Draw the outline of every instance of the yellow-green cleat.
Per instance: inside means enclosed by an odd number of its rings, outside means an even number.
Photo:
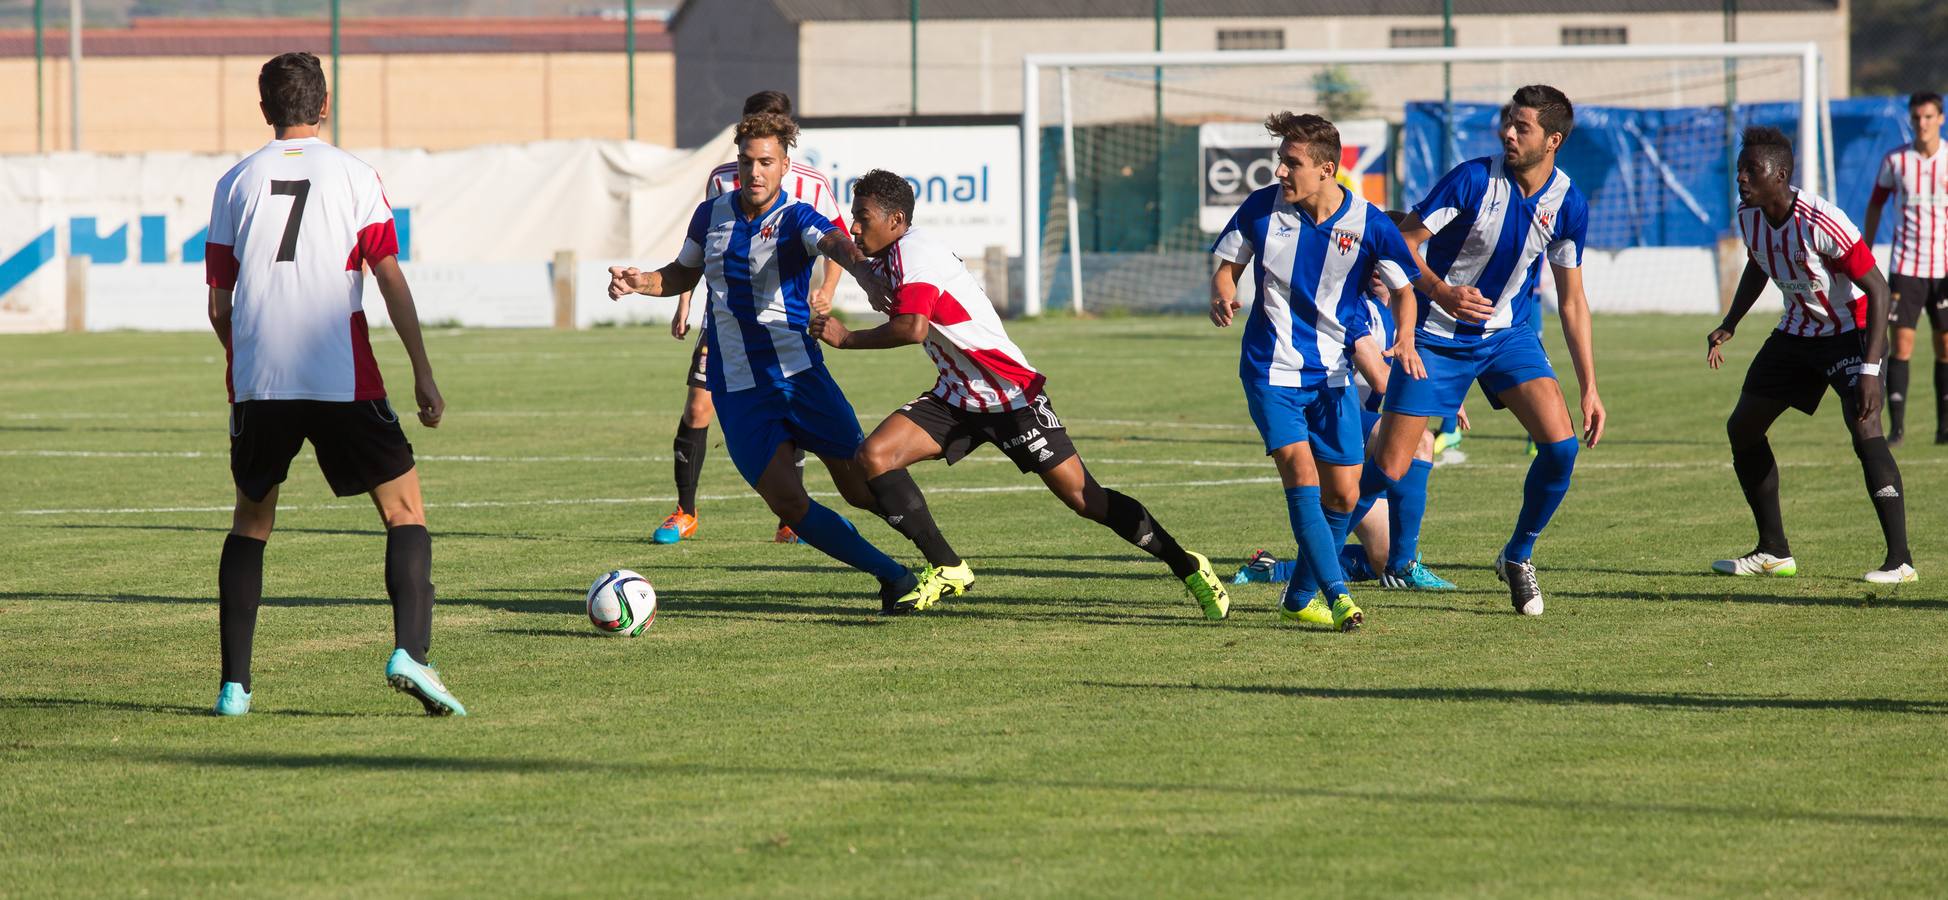
[[[974,574],[964,561],[957,565],[937,568],[929,566],[921,572],[915,589],[900,598],[895,603],[909,605],[913,611],[924,611],[935,605],[949,593],[956,596],[962,595],[974,583]]]
[[[1298,610],[1288,609],[1281,600],[1279,616],[1286,621],[1322,625],[1337,626],[1331,608],[1325,601],[1322,592],[1314,592],[1306,604]]]
[[[1330,609],[1331,623],[1335,629],[1345,633],[1359,630],[1363,624],[1363,613],[1360,608],[1353,604],[1349,595],[1342,594],[1332,602]]]
[[[1191,550],[1189,554],[1198,564],[1197,571],[1184,578],[1184,583],[1192,598],[1200,605],[1206,618],[1212,620],[1220,620],[1227,617],[1230,603],[1226,588],[1213,569],[1207,557]]]

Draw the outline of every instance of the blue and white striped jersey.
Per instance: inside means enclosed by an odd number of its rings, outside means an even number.
[[[1396,339],[1397,325],[1389,305],[1380,299],[1368,294],[1361,297],[1368,310],[1370,334],[1382,350],[1392,349]],[[1351,376],[1362,407],[1370,412],[1380,413],[1383,394],[1376,391],[1356,369]],[[1348,345],[1350,353],[1352,341]]]
[[[706,378],[710,391],[737,391],[779,383],[793,375],[823,364],[818,343],[805,332],[812,316],[809,304],[810,280],[821,237],[839,227],[809,205],[781,190],[770,208],[761,215],[746,218],[736,191],[702,202],[694,212],[678,262],[686,266],[703,268],[708,300],[705,334],[709,356]]]
[[[1323,222],[1314,223],[1305,212],[1283,201],[1279,184],[1254,191],[1239,208],[1213,245],[1212,253],[1224,261],[1250,265],[1257,298],[1247,320],[1242,341],[1240,378],[1252,383],[1294,387],[1345,386],[1351,366],[1345,348],[1366,329],[1366,307],[1361,298],[1376,270],[1390,290],[1406,286],[1415,264],[1398,229],[1383,211],[1340,187],[1342,199],[1337,211]]]
[[[1565,173],[1556,168],[1538,194],[1527,198],[1505,172],[1501,156],[1464,161],[1443,177],[1413,211],[1433,234],[1423,249],[1423,257],[1433,273],[1451,285],[1476,287],[1497,310],[1486,323],[1460,322],[1421,294],[1417,332],[1429,344],[1451,346],[1472,343],[1505,328],[1527,325],[1537,300],[1535,292],[1545,254],[1552,267],[1577,268],[1581,265],[1588,215],[1587,201]]]

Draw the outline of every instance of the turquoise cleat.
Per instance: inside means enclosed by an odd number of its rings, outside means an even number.
[[[1418,560],[1413,560],[1405,570],[1383,572],[1380,579],[1383,586],[1392,589],[1402,589],[1424,591],[1451,591],[1457,589],[1454,584],[1440,577],[1427,568]]]
[[[386,679],[395,689],[413,696],[421,702],[430,716],[463,716],[467,714],[461,703],[449,692],[436,671],[429,665],[422,665],[412,659],[405,649],[396,649],[386,667]]]
[[[241,684],[236,682],[224,682],[216,703],[212,711],[214,715],[229,717],[246,715],[249,711],[251,700],[251,694],[245,690]]]

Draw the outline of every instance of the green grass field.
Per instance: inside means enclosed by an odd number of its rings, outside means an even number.
[[[391,643],[379,524],[365,499],[334,500],[307,455],[295,465],[268,557],[250,717],[209,718],[218,682],[215,571],[230,508],[220,351],[208,334],[0,337],[0,894],[957,896],[1934,895],[1948,882],[1948,508],[1925,400],[1901,451],[1920,584],[1873,590],[1858,577],[1881,560],[1880,538],[1834,404],[1774,431],[1800,579],[1753,582],[1700,574],[1712,559],[1750,549],[1753,529],[1727,462],[1722,423],[1767,323],[1758,314],[1733,346],[1733,372],[1704,368],[1702,318],[1608,317],[1596,323],[1611,435],[1581,458],[1573,491],[1538,550],[1549,614],[1516,617],[1489,565],[1513,523],[1526,462],[1515,423],[1477,400],[1468,464],[1436,470],[1424,555],[1463,589],[1446,596],[1359,590],[1368,628],[1349,636],[1280,624],[1270,586],[1238,588],[1230,621],[1208,624],[1162,566],[1069,512],[990,449],[958,466],[916,469],[942,527],[980,574],[974,592],[920,617],[880,620],[870,581],[804,547],[769,545],[773,520],[737,478],[713,428],[698,537],[671,548],[645,542],[671,502],[669,452],[687,349],[657,329],[436,333],[428,339],[450,412],[437,432],[411,427],[427,491],[439,590],[432,655],[473,716],[430,720],[380,677]],[[1133,495],[1228,575],[1255,546],[1291,552],[1282,500],[1235,381],[1236,337],[1191,317],[1014,324],[1098,478]],[[647,574],[663,598],[657,625],[635,641],[596,637],[580,608],[589,582],[618,565]],[[833,353],[837,376],[869,423],[932,383],[922,353]],[[396,395],[410,390],[396,339],[374,336]],[[890,528],[855,512],[861,530],[899,557],[918,560]]]

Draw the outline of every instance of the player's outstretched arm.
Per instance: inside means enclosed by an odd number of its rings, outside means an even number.
[[[389,255],[369,263],[376,283],[385,301],[393,330],[398,334],[408,354],[414,374],[414,389],[418,418],[425,427],[436,428],[443,417],[444,401],[434,380],[430,363],[426,353],[414,302],[407,282],[395,256]]]
[[[1236,299],[1236,290],[1244,269],[1244,264],[1223,259],[1218,265],[1213,275],[1212,284],[1210,318],[1216,326],[1221,328],[1230,326],[1236,313],[1242,306]]]
[[[1707,364],[1714,370],[1720,368],[1723,363],[1721,346],[1731,340],[1739,323],[1758,299],[1768,278],[1750,257],[1742,274],[1729,309],[1719,326],[1707,336]]]
[[[1607,423],[1607,415],[1598,392],[1593,353],[1590,311],[1579,267],[1551,266],[1556,283],[1560,317],[1566,342],[1579,383],[1581,412],[1583,416],[1583,438],[1587,446],[1594,448],[1599,443]]]
[[[887,323],[864,331],[851,331],[842,323],[827,315],[816,315],[808,327],[808,333],[836,349],[887,349],[920,343],[926,339],[930,327],[927,316],[916,313],[893,315]]]
[[[611,280],[608,290],[609,297],[613,301],[632,293],[663,297],[679,295],[691,291],[704,273],[702,267],[692,267],[673,261],[661,269],[648,273],[634,267],[613,266],[609,268]]]
[[[844,230],[835,228],[825,232],[816,245],[819,252],[849,273],[866,293],[869,301],[876,311],[885,312],[892,308],[892,285],[886,278],[871,268],[870,260]]]
[[[1434,236],[1417,215],[1409,214],[1398,226],[1419,271],[1412,284],[1449,314],[1462,321],[1485,322],[1494,315],[1495,309],[1475,286],[1451,286],[1434,274],[1422,255],[1423,245]]]

